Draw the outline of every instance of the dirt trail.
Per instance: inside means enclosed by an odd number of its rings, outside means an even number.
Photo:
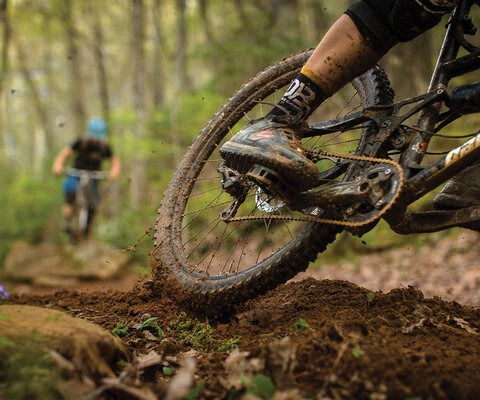
[[[234,314],[221,321],[207,320],[203,315],[182,308],[166,295],[160,284],[146,280],[125,291],[64,291],[54,294],[13,296],[12,302],[60,309],[78,317],[87,318],[110,331],[120,322],[132,327],[123,339],[131,351],[142,357],[153,350],[177,369],[187,357],[195,360],[194,384],[204,384],[200,399],[240,398],[245,392],[259,393],[255,378],[267,376],[276,392],[275,399],[475,399],[480,398],[480,315],[479,286],[478,263],[480,259],[477,233],[460,235],[455,243],[451,240],[414,249],[397,250],[377,256],[371,255],[357,258],[354,264],[331,266],[309,273],[317,277],[334,276],[337,280],[306,278],[281,286],[261,297],[239,306]],[[152,391],[160,400],[164,396],[172,379],[161,366],[142,374],[136,384],[138,388]],[[165,340],[158,341],[132,328],[147,317],[154,317],[164,331]],[[182,317],[183,327],[212,327],[211,337],[203,344],[175,328],[180,325]],[[463,305],[434,296],[439,295],[462,301]],[[418,283],[417,287],[407,287],[411,283]],[[432,272],[440,267],[441,273]],[[222,346],[230,351],[221,351]]]

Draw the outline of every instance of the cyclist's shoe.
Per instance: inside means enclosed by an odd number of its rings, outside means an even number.
[[[316,186],[317,178],[319,172],[315,164],[307,158],[301,145],[299,136],[291,124],[291,118],[287,116],[267,116],[260,119],[252,121],[229,141],[221,147],[220,153],[228,166],[242,173],[247,173],[255,164],[271,169],[280,175],[298,190],[306,190]]]
[[[480,163],[477,163],[467,168],[456,175],[449,180],[439,194],[434,198],[433,203],[435,208],[441,210],[465,208],[465,207],[480,206]]]

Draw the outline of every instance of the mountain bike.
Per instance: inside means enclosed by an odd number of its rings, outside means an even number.
[[[480,158],[480,130],[470,132],[461,122],[465,115],[480,112],[480,82],[448,88],[458,77],[467,78],[469,74],[480,69],[480,51],[467,36],[477,33],[469,14],[474,0],[464,0],[458,4],[447,24],[443,40],[427,92],[396,102],[387,74],[378,65],[359,77],[324,104],[311,117],[303,131],[302,147],[319,168],[317,187],[301,193],[273,171],[256,166],[244,174],[227,167],[219,154],[219,148],[249,121],[263,115],[276,103],[312,53],[308,50],[288,57],[261,72],[241,88],[209,121],[182,159],[164,195],[157,220],[154,244],[155,275],[185,289],[176,291],[192,294],[197,304],[231,305],[255,297],[285,282],[308,267],[343,230],[360,236],[374,228],[382,218],[395,233],[404,234],[438,231],[454,227],[480,227],[480,207],[440,211],[426,205],[419,211],[411,205],[420,199],[430,202],[428,194]]]
[[[89,237],[94,216],[98,207],[99,197],[97,181],[106,179],[106,173],[103,171],[88,170],[73,168],[68,168],[66,172],[68,176],[73,176],[78,178],[78,185],[75,194],[74,208],[70,226],[68,227],[67,232],[73,242],[78,242]]]

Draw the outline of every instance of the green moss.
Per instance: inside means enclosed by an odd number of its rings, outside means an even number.
[[[215,339],[213,336],[215,330],[207,323],[203,323],[193,319],[188,318],[185,312],[181,312],[178,317],[169,324],[169,332],[176,337],[179,342],[184,345],[189,346],[198,351],[229,351],[236,347],[239,340],[238,337],[222,340]]]
[[[56,367],[49,353],[42,345],[41,341],[30,342],[26,345],[21,343],[17,343],[10,339],[0,337],[0,398],[15,400],[18,399],[62,399],[63,397],[58,387],[61,378],[59,370]]]

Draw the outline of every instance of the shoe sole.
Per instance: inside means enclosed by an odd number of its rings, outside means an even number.
[[[222,157],[228,166],[236,170],[242,174],[246,174],[253,166],[257,164],[277,172],[293,186],[300,190],[306,190],[310,189],[316,185],[318,176],[318,170],[312,168],[301,163],[296,163],[284,157],[280,157],[276,159],[261,157],[258,153],[258,148],[251,146],[235,143],[230,143],[226,142],[223,146],[220,151]]]

